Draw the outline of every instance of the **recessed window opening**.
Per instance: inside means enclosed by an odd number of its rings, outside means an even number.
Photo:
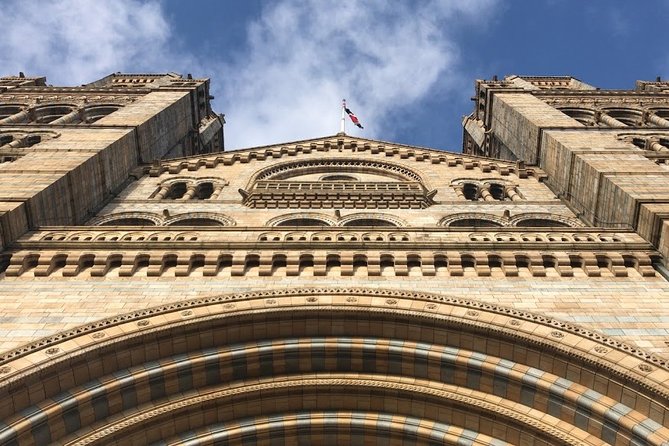
[[[41,123],[43,124],[52,122],[61,117],[66,115],[74,110],[71,106],[52,105],[54,106],[46,106],[35,110],[35,123]]]
[[[212,195],[214,190],[213,183],[209,182],[205,182],[198,185],[196,193],[196,197],[199,199],[203,200],[211,198]]]
[[[0,106],[0,119],[3,119],[18,113],[22,111],[23,107],[22,106],[14,105],[7,105],[5,106]]]
[[[564,113],[584,125],[589,126],[596,126],[597,124],[595,119],[593,110],[583,109],[561,109],[560,111]]]
[[[495,200],[499,200],[501,201],[505,199],[506,194],[503,186],[498,184],[491,184],[489,187],[489,191],[492,196]]]
[[[451,227],[499,227],[503,226],[499,223],[491,220],[476,218],[471,218],[467,219],[462,219],[451,222],[448,226]]]
[[[349,227],[370,226],[397,227],[397,225],[391,222],[384,220],[380,219],[366,218],[351,220],[343,225]]]
[[[119,218],[102,223],[101,226],[155,226],[154,222],[148,219],[142,218]]]
[[[89,124],[94,122],[119,109],[119,107],[117,106],[101,105],[103,106],[96,106],[90,107],[84,110],[84,122]]]
[[[310,218],[293,218],[295,219],[286,220],[276,225],[277,226],[329,226],[328,223],[321,220]]]
[[[179,183],[175,183],[171,186],[166,198],[171,199],[178,199],[182,198],[185,194],[187,190],[187,186],[185,182],[177,182]]]
[[[646,140],[643,138],[633,138],[632,141],[633,144],[641,149],[646,149]]]
[[[466,199],[472,201],[477,201],[478,199],[479,193],[479,189],[477,185],[470,183],[464,183],[462,191],[465,198]]]
[[[569,225],[563,222],[558,221],[549,219],[535,218],[530,218],[517,222],[516,226],[523,227],[569,227]]]
[[[623,123],[630,126],[638,126],[642,125],[642,112],[635,110],[629,110],[623,109],[621,110],[607,110],[606,113],[610,116]]]
[[[208,218],[191,218],[189,219],[185,219],[174,222],[168,226],[223,226],[223,224],[216,220]]]

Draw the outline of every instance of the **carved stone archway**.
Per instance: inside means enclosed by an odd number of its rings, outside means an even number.
[[[214,439],[269,445],[272,439],[307,435],[312,445],[322,443],[326,435],[340,435],[355,444],[366,439],[408,441],[426,445],[437,439],[444,444],[458,444],[459,439],[477,445],[526,444],[546,445],[663,444],[669,440],[669,374],[666,361],[584,329],[527,312],[435,294],[362,288],[302,288],[213,296],[135,312],[63,332],[0,356],[0,391],[8,404],[0,405],[0,444],[147,444],[153,442],[207,444]]]

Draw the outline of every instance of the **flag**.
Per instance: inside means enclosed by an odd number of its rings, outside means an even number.
[[[363,127],[360,123],[358,119],[353,112],[349,109],[345,107],[344,108],[344,109],[349,116],[351,120],[355,125],[361,129],[363,129]]]

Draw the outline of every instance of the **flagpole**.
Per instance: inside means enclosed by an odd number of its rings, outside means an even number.
[[[345,134],[345,114],[346,102],[344,98],[342,101],[341,115],[340,128],[340,132]]]

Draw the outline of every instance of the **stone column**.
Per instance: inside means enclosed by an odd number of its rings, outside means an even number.
[[[23,137],[23,138],[13,140],[13,141],[1,147],[8,149],[6,148],[19,148],[23,146],[26,141],[27,137]]]
[[[602,123],[607,125],[607,126],[616,128],[617,127],[627,127],[627,125],[620,121],[610,116],[604,112],[599,112],[597,115],[597,120]]]
[[[0,124],[7,124],[20,123],[27,122],[30,117],[30,110],[26,109],[0,120]]]
[[[217,199],[224,187],[224,185],[216,185],[210,198],[211,199]]]
[[[489,190],[490,185],[485,184],[487,185],[483,185],[480,189],[480,194],[484,201],[495,201],[494,197],[492,195]]]
[[[159,191],[154,197],[154,199],[164,199],[164,198],[167,194],[169,191],[170,187],[166,185],[162,185],[160,190]]]
[[[669,151],[669,148],[668,148],[660,143],[659,141],[651,139],[648,143],[648,147],[652,150],[658,152],[662,152]]]
[[[197,189],[196,185],[189,185],[188,184],[186,193],[181,197],[181,200],[188,200],[192,198],[195,194]]]
[[[669,120],[663,118],[651,112],[647,112],[646,118],[648,122],[649,122],[659,127],[669,127]]]
[[[515,187],[516,186],[506,186],[505,188],[505,192],[509,198],[513,201],[517,201],[522,200],[521,196],[520,196]]]
[[[63,124],[67,124],[80,122],[80,116],[81,112],[78,108],[69,113],[60,117],[55,120],[50,122],[49,124],[58,125]]]
[[[454,186],[454,190],[458,198],[464,198],[464,194],[463,192],[464,186],[461,184]]]

